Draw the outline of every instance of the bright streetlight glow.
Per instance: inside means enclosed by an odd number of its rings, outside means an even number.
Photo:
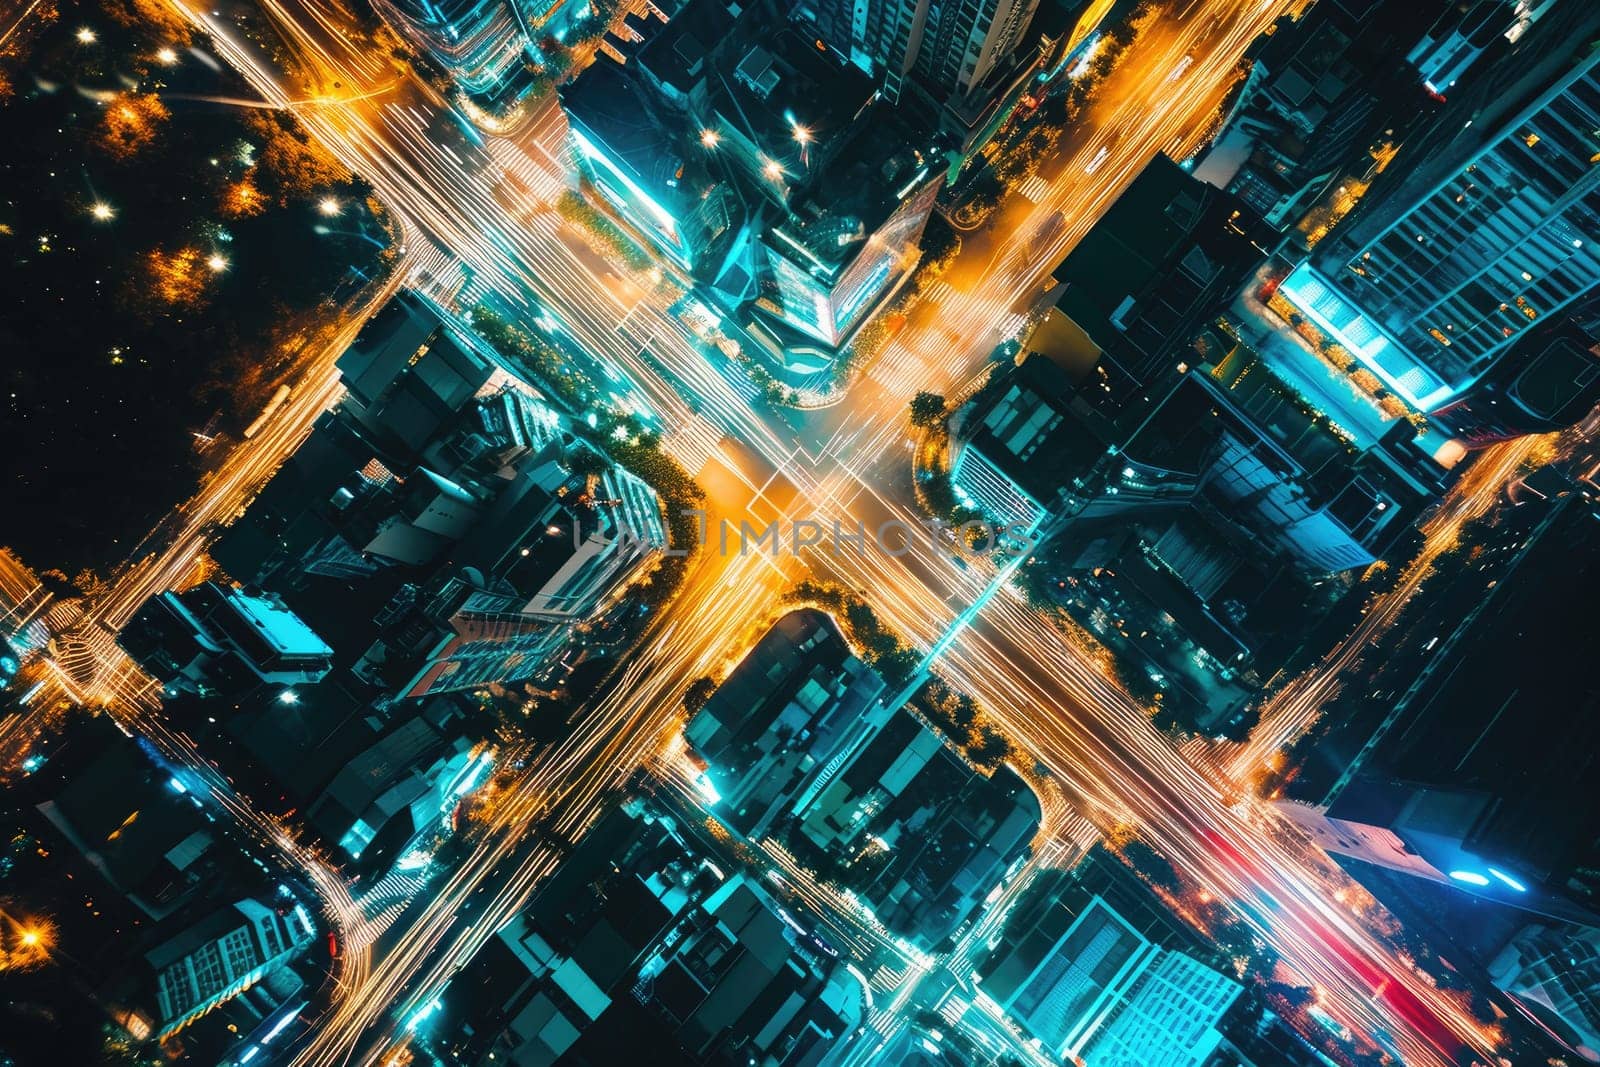
[[[292,689],[284,689],[278,696],[279,702],[286,705],[295,705],[300,701],[297,692]]]
[[[97,201],[91,206],[90,211],[93,218],[99,221],[108,221],[115,217],[115,210],[108,204],[101,201]]]
[[[802,145],[808,144],[812,139],[812,134],[807,127],[797,124],[793,125],[793,139],[798,143]]]
[[[716,131],[709,129],[703,129],[700,134],[700,144],[707,149],[712,149],[716,148],[720,141],[720,137]]]
[[[214,272],[222,272],[228,267],[228,260],[221,255],[213,253],[206,261],[208,268]]]
[[[762,173],[768,179],[774,181],[780,180],[784,173],[781,165],[776,160],[768,160],[763,164]]]
[[[86,26],[78,29],[75,34],[75,38],[79,43],[88,44],[95,42],[97,38],[97,34],[90,28]]]
[[[163,47],[156,52],[155,56],[156,60],[164,65],[172,66],[176,64],[178,60],[178,56],[176,51],[169,47]]]
[[[337,198],[329,197],[325,197],[318,202],[318,210],[322,215],[331,217],[340,214],[342,206]]]

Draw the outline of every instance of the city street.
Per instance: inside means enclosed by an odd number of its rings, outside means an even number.
[[[920,388],[961,394],[986,373],[991,352],[1019,330],[1051,271],[1158,151],[1183,159],[1206,138],[1245,47],[1289,4],[1191,0],[1182,19],[1153,19],[1040,172],[1047,189],[1034,200],[1011,196],[885,350],[860,371],[844,402],[813,413],[769,410],[672,315],[657,286],[576,250],[571,228],[550,206],[572,180],[562,113],[547,96],[507,138],[460,132],[467,121],[418,80],[404,80],[361,45],[350,11],[318,0],[261,0],[295,67],[280,71],[222,15],[174,0],[264,99],[283,105],[324,94],[329,102],[295,109],[313,134],[373,186],[408,234],[407,258],[387,288],[411,282],[445,301],[493,293],[531,319],[546,314],[665,430],[665,447],[707,487],[711,520],[917,525],[905,406]],[[943,548],[919,541],[913,553],[815,551],[803,557],[702,549],[675,601],[656,618],[609,690],[566,739],[538,756],[498,803],[464,862],[433,885],[371,949],[348,953],[327,1013],[294,1045],[297,1064],[382,1063],[413,1016],[521,905],[630,776],[673,746],[686,684],[729,668],[779,611],[783,594],[801,577],[821,577],[859,591],[916,647],[940,650],[935,670],[979,700],[1097,828],[1135,832],[1201,892],[1229,902],[1332,1019],[1395,1044],[1412,1064],[1457,1064],[1494,1054],[1494,1037],[1335,900],[1341,874],[1281,843],[1270,815],[1230,787],[1310,726],[1342,669],[1403,607],[1410,577],[1319,670],[1284,692],[1250,745],[1236,753],[1181,753],[1104,671],[1098,659],[1034,612],[982,562],[956,567]],[[183,510],[180,528],[157,550],[133,562],[76,628],[82,662],[60,664],[69,699],[113,703],[133,726],[190,767],[208,766],[162,719],[156,699],[115,647],[114,634],[148,596],[178,582],[203,553],[211,533],[240,509],[340,392],[329,361]],[[1429,528],[1434,553],[1447,547],[1451,531],[1485,508],[1525,456],[1515,446],[1485,456]],[[332,916],[360,922],[341,878],[304,855]],[[216,793],[273,844],[297,856],[282,829],[264,824],[221,786]],[[338,339],[347,343],[363,321],[356,317]],[[1053,818],[1040,845],[1065,828]]]

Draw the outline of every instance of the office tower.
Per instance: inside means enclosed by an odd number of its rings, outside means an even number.
[[[1224,1042],[1219,1027],[1242,991],[1240,985],[1196,956],[1204,950],[1191,932],[1179,926],[1144,884],[1115,857],[1097,847],[1070,871],[1045,871],[1014,910],[994,951],[978,967],[980,989],[1052,1058],[1093,1067],[1199,1067]]]
[[[1428,92],[1442,95],[1450,93],[1460,78],[1499,40],[1506,37],[1516,28],[1526,29],[1526,25],[1519,20],[1519,11],[1527,6],[1514,0],[1463,0],[1450,5],[1430,26],[1407,55],[1407,60],[1415,68]],[[1544,0],[1538,7],[1548,7],[1554,0]]]
[[[829,374],[841,350],[914,268],[920,255],[919,243],[948,166],[938,140],[926,130],[911,130],[894,110],[879,101],[872,79],[784,21],[775,6],[694,0],[664,22],[647,18],[632,25],[633,39],[612,46],[623,62],[604,54],[560,91],[581,172],[597,204],[706,285],[704,293],[736,320],[732,329],[746,349],[770,360],[770,369],[784,385],[801,389]]]
[[[936,96],[946,99],[967,94],[983,84],[1020,44],[1039,0],[813,0],[798,12],[815,24],[822,40],[863,69],[883,78],[887,97],[898,100],[904,80],[913,75],[921,79]]]
[[[522,72],[529,38],[524,33],[518,10],[505,0],[379,0],[378,10],[424,48],[447,70],[466,93],[492,103],[503,100],[515,90],[526,87],[526,81],[515,77]]]
[[[1543,502],[1531,500],[1505,520],[1508,551],[1485,542],[1477,554],[1479,566],[1462,572],[1460,596],[1430,605],[1432,621],[1419,629],[1417,645],[1391,648],[1393,674],[1377,673],[1365,686],[1388,712],[1351,760],[1348,742],[1338,745],[1345,769],[1317,807],[1286,801],[1282,810],[1328,852],[1382,868],[1385,888],[1373,888],[1386,902],[1427,892],[1462,909],[1477,906],[1472,899],[1572,922],[1600,925],[1600,811],[1592,802],[1592,782],[1600,764],[1600,721],[1591,666],[1595,627],[1588,611],[1563,611],[1549,597],[1555,588],[1570,605],[1586,605],[1600,587],[1600,561],[1593,547],[1594,515],[1582,494],[1571,491]]]
[[[1425,131],[1411,138],[1353,215],[1283,282],[1280,292],[1303,316],[1418,412],[1435,412],[1478,381],[1530,331],[1563,314],[1600,279],[1600,101],[1600,52],[1591,47],[1600,28],[1600,8],[1572,3],[1547,14],[1495,63],[1481,70]]]
[[[287,964],[297,951],[311,941],[315,932],[304,907],[297,907],[283,915],[255,900],[247,897],[217,911],[147,953],[146,962],[156,975],[157,1001],[161,1024],[157,1037],[164,1040],[225,1001],[240,994],[274,970]]]
[[[184,689],[200,693],[215,691],[237,694],[262,685],[290,686],[317,683],[332,668],[333,650],[275,595],[250,593],[209,581],[184,592],[168,591],[157,595],[140,608],[119,637],[119,643],[140,666],[173,692]]]
[[[1485,374],[1445,406],[1433,413],[1433,418],[1459,440],[1471,446],[1481,446],[1527,434],[1552,432],[1576,423],[1600,401],[1600,292],[1575,304],[1568,314],[1539,326],[1523,335]]]
[[[1600,1049],[1600,929],[1531,924],[1519,931],[1489,963],[1488,974],[1497,987],[1513,997],[1551,1031],[1586,1059],[1595,1059],[1594,1050]]]
[[[1243,990],[1237,982],[1182,952],[1167,951],[1144,973],[1121,1010],[1089,1048],[1084,1058],[1089,1067],[1201,1067],[1224,1039],[1218,1027]]]
[[[1293,22],[1284,22],[1259,46],[1245,87],[1224,132],[1196,168],[1196,176],[1239,197],[1273,226],[1288,227],[1308,211],[1326,189],[1356,165],[1387,127],[1406,124],[1422,110],[1428,99],[1404,56],[1441,0],[1320,0]]]

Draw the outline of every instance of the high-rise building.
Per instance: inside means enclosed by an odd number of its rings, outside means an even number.
[[[1071,871],[1044,871],[1015,908],[993,953],[979,966],[979,987],[1053,1058],[1094,1067],[1200,1067],[1223,1044],[1222,1022],[1242,992],[1240,985],[1198,957],[1204,950],[1192,932],[1180,926],[1143,883],[1114,856],[1096,848]]]
[[[1489,975],[1497,987],[1514,998],[1587,1061],[1600,1060],[1600,928],[1534,924],[1521,929],[1489,963]]]
[[[210,581],[185,592],[165,591],[144,604],[119,637],[119,642],[138,663],[171,690],[239,692],[262,685],[315,684],[332,668],[333,650],[275,595],[250,593]]]
[[[883,78],[886,94],[896,100],[906,79],[914,75],[942,98],[966,95],[978,87],[1020,46],[1039,0],[839,0],[806,0],[796,13],[815,24],[822,40],[869,73]]]
[[[147,953],[146,962],[156,974],[156,996],[161,1023],[158,1036],[161,1040],[179,1031],[215,1007],[248,989],[270,972],[286,964],[298,950],[311,941],[315,932],[308,913],[300,905],[282,914],[253,899],[246,898],[221,909]]]
[[[1475,900],[1573,922],[1600,925],[1600,811],[1591,802],[1589,783],[1600,768],[1598,698],[1588,664],[1596,627],[1585,611],[1563,611],[1549,596],[1558,587],[1568,604],[1583,605],[1600,585],[1600,561],[1593,548],[1594,515],[1583,495],[1570,492],[1541,502],[1532,498],[1506,519],[1509,552],[1481,542],[1475,567],[1461,571],[1461,597],[1438,601],[1412,642],[1391,649],[1393,673],[1378,672],[1363,688],[1386,709],[1386,718],[1363,739],[1329,742],[1327,756],[1344,768],[1317,806],[1285,801],[1283,811],[1329,853],[1384,869],[1380,897],[1401,897],[1399,888],[1423,879],[1441,888],[1415,887],[1467,907]]]
[[[1416,70],[1425,88],[1436,94],[1446,95],[1488,49],[1519,25],[1519,9],[1530,7],[1548,7],[1555,0],[1543,0],[1542,4],[1529,5],[1518,0],[1463,0],[1452,4],[1438,16],[1408,54],[1407,60]]]
[[[1119,1012],[1088,1049],[1083,1061],[1090,1067],[1201,1067],[1221,1044],[1223,1036],[1218,1026],[1243,991],[1237,982],[1182,952],[1166,951],[1145,972]]]
[[[1600,53],[1592,47],[1600,27],[1600,9],[1578,2],[1550,12],[1495,62],[1480,70],[1425,131],[1408,139],[1399,156],[1348,219],[1284,280],[1279,292],[1309,321],[1418,412],[1433,412],[1449,403],[1482,378],[1532,330],[1564,314],[1600,280]]]
[[[766,357],[782,384],[801,389],[830,374],[840,351],[913,269],[947,165],[940,138],[907,126],[898,113],[880,101],[871,78],[785,21],[775,2],[736,4],[723,0],[693,0],[666,21],[642,19],[630,24],[631,40],[617,40],[560,93],[587,191],[642,239],[706,284],[704,292],[736,321],[729,333],[749,351]]]
[[[1593,297],[1575,304],[1567,313],[1524,334],[1483,376],[1433,415],[1433,419],[1466,444],[1480,446],[1526,434],[1551,432],[1576,423],[1600,401],[1600,291]]]
[[[527,87],[527,81],[516,76],[522,72],[529,42],[521,24],[518,6],[506,0],[380,0],[377,9],[408,36],[419,43],[449,72],[465,92],[491,103],[502,100]]]
[[[882,679],[852,653],[823,614],[804,611],[787,614],[774,624],[687,725],[684,736],[708,766],[706,777],[722,818],[737,831],[753,837],[763,834],[790,810],[801,805],[795,800],[819,779],[835,773],[846,757],[875,733],[888,718]],[[801,735],[808,740],[804,747],[790,743]]]
[[[1404,124],[1419,115],[1428,98],[1404,56],[1441,0],[1319,0],[1294,21],[1283,20],[1256,51],[1248,81],[1225,129],[1195,171],[1197,177],[1237,195],[1270,224],[1285,228],[1304,214],[1328,186],[1357,164],[1386,127]]]

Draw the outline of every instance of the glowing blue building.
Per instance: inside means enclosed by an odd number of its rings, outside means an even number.
[[[1279,291],[1309,321],[1418,412],[1436,412],[1478,381],[1531,330],[1557,317],[1600,282],[1600,68],[1600,53],[1589,47],[1597,28],[1593,11],[1580,13],[1588,26],[1570,26],[1546,17],[1497,68],[1479,74],[1430,131],[1402,149],[1389,185],[1376,187],[1356,216],[1286,278]]]
[[[530,42],[518,7],[510,0],[379,0],[378,9],[407,35],[429,51],[467,94],[492,102],[504,101],[516,87],[526,87],[526,80],[520,79]]]

